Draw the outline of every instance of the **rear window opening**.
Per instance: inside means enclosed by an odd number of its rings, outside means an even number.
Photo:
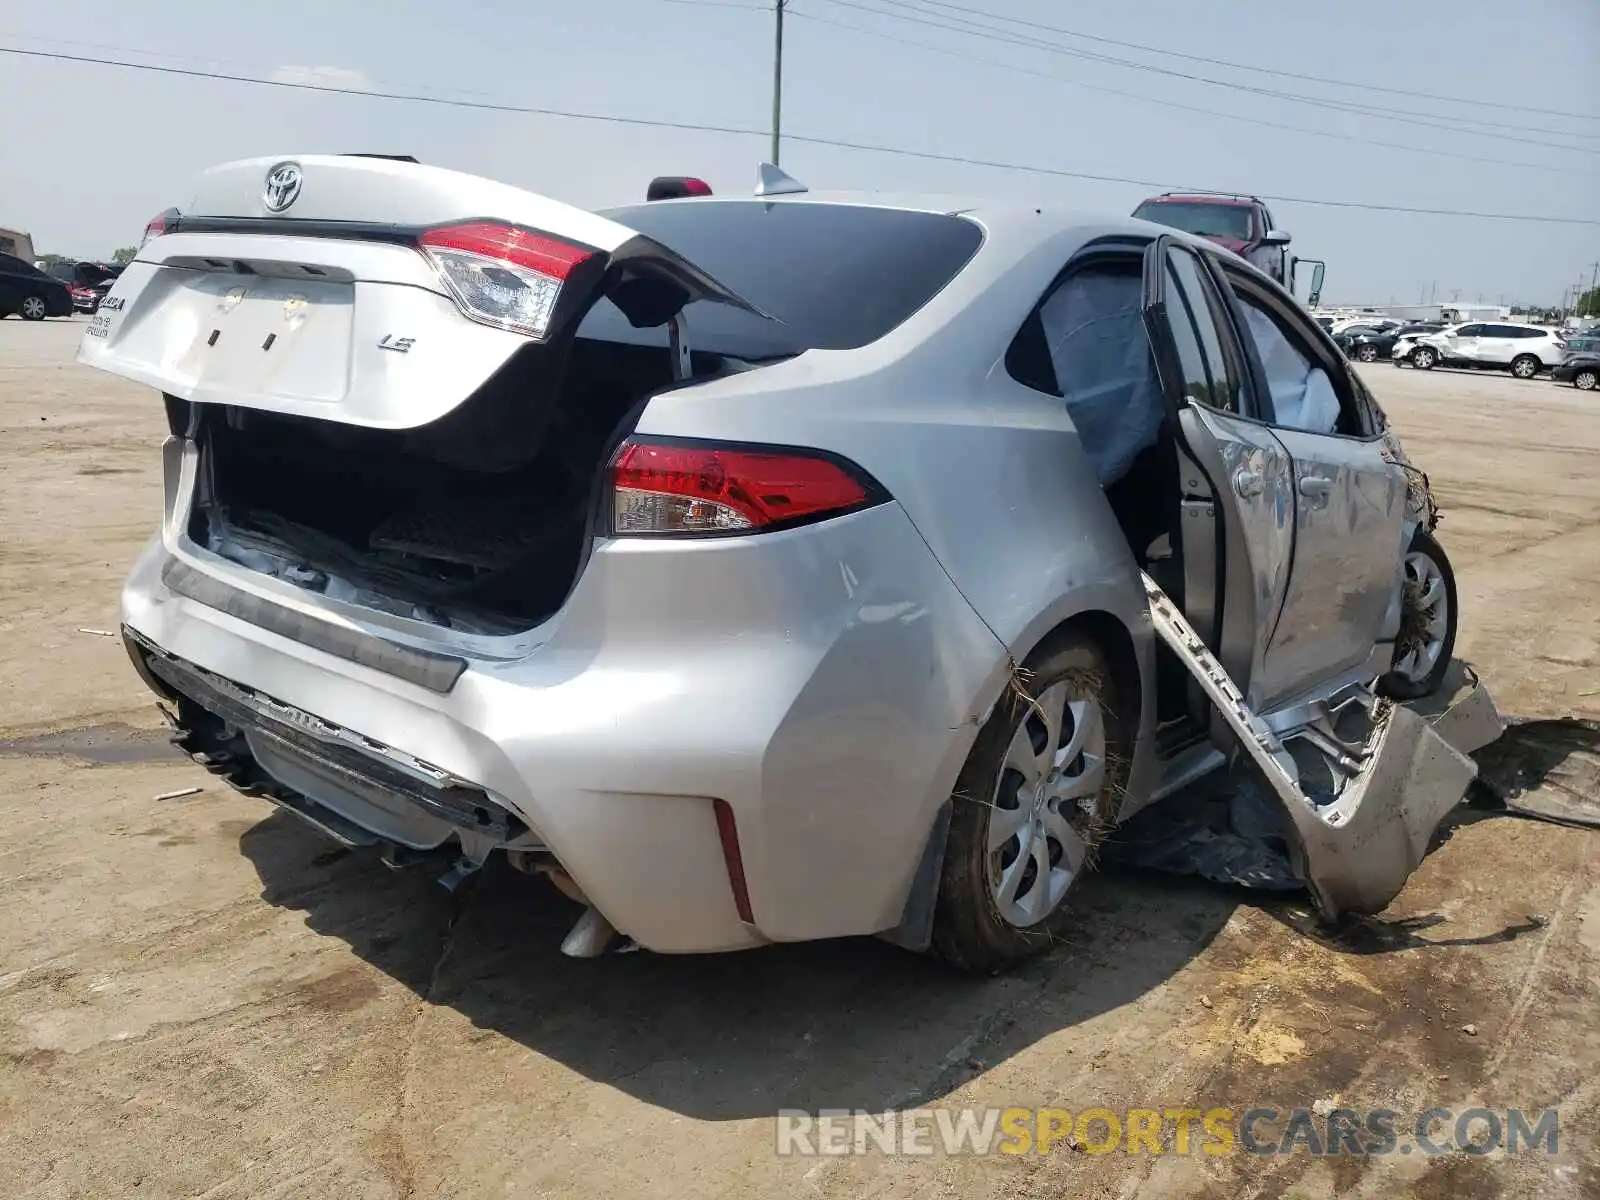
[[[552,348],[529,346],[466,404],[439,421],[410,431],[380,430],[238,408],[211,409],[201,435],[204,482],[192,508],[190,539],[224,558],[333,599],[467,633],[506,635],[536,626],[558,610],[575,583],[592,539],[591,519],[601,474],[621,427],[643,398],[672,384],[670,358],[662,350],[580,339],[571,346],[558,389],[545,386]],[[738,368],[715,356],[696,354],[693,369],[701,378]]]
[[[647,203],[600,214],[661,243],[712,276],[774,320],[723,305],[699,302],[684,310],[696,347],[755,360],[812,349],[857,349],[882,338],[921,309],[963,269],[982,245],[983,231],[977,223],[959,215],[864,205],[800,201],[725,200],[705,196],[685,201]],[[592,311],[583,332],[618,340],[665,340],[660,329],[632,331],[608,303]]]

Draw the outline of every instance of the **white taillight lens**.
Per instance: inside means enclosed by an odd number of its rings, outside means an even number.
[[[577,266],[595,255],[597,251],[516,227],[477,222],[430,229],[421,236],[420,245],[463,314],[476,321],[542,341],[547,336],[563,285]]]

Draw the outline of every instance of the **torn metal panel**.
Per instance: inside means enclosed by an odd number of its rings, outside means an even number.
[[[1507,728],[1507,723],[1470,664],[1455,659],[1448,669],[1440,688],[1434,695],[1411,703],[1407,706],[1429,721],[1440,736],[1461,754],[1473,754],[1499,739]]]
[[[1288,821],[1299,872],[1324,917],[1332,920],[1345,912],[1378,912],[1397,895],[1424,855],[1435,829],[1475,777],[1477,767],[1417,714],[1376,698],[1363,688],[1344,697],[1342,703],[1311,706],[1303,721],[1279,733],[1249,707],[1241,692],[1162,590],[1146,576],[1143,580],[1157,632],[1183,662],[1221,714]]]
[[[1511,720],[1504,736],[1480,755],[1482,787],[1509,811],[1537,819],[1576,826],[1600,828],[1600,721],[1570,717],[1559,720]]]

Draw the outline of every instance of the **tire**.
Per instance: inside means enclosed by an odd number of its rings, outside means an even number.
[[[1511,374],[1520,379],[1535,379],[1542,369],[1543,364],[1535,355],[1525,354],[1516,357],[1510,364]]]
[[[1375,345],[1368,344],[1362,344],[1356,348],[1355,356],[1357,360],[1363,363],[1371,363],[1376,361],[1378,357],[1378,351]]]
[[[20,314],[24,320],[33,321],[43,321],[48,314],[48,305],[44,298],[36,295],[31,295],[23,298],[19,307]]]
[[[1411,360],[1413,367],[1419,370],[1431,370],[1437,363],[1438,359],[1437,352],[1427,347],[1419,347],[1411,354]]]
[[[1457,633],[1459,609],[1453,569],[1443,548],[1431,534],[1419,527],[1407,548],[1402,569],[1404,573],[1401,626],[1390,671],[1379,680],[1380,693],[1397,700],[1415,700],[1432,694],[1439,689],[1452,659]],[[1436,585],[1439,593],[1424,610],[1418,603]],[[1441,600],[1445,607],[1443,614],[1436,612]],[[1410,659],[1414,651],[1420,656],[1415,660]]]
[[[1600,384],[1600,375],[1593,369],[1579,371],[1573,378],[1573,386],[1579,390],[1586,391],[1595,390]]]
[[[1125,694],[1103,649],[1082,633],[1064,629],[1037,650],[977,736],[952,794],[953,809],[935,912],[932,944],[936,954],[966,972],[992,974],[1029,958],[1058,941],[1070,914],[1065,902],[1074,884],[1092,867],[1095,852],[1114,819],[1130,764],[1134,729],[1124,705]],[[1029,777],[1055,783],[1048,791],[1029,788]],[[1052,718],[1059,734],[1049,747]],[[991,851],[991,832],[1000,841]],[[1055,769],[1044,776],[1045,762]]]

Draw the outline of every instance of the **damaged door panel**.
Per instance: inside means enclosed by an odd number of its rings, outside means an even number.
[[[1331,921],[1346,913],[1374,913],[1392,901],[1421,861],[1440,821],[1460,800],[1476,774],[1476,765],[1415,712],[1380,699],[1367,688],[1351,688],[1326,702],[1306,706],[1296,722],[1276,730],[1257,714],[1166,594],[1146,575],[1143,581],[1157,633],[1191,672],[1241,745],[1286,818],[1297,868],[1323,917]]]

